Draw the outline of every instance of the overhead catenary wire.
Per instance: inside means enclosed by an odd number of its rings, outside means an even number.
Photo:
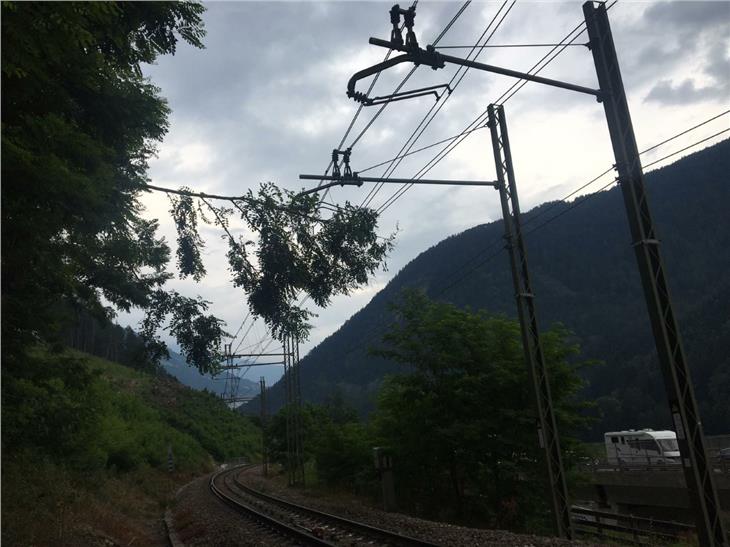
[[[474,272],[497,257],[505,250],[504,246],[494,250],[504,240],[501,236],[490,244],[468,259],[447,276],[445,283],[438,291],[430,293],[433,298],[438,298],[465,280]],[[606,184],[594,192],[581,197],[570,203],[563,209],[556,214],[523,233],[525,238],[540,231],[551,223],[577,208],[618,182],[615,177]],[[639,154],[644,154],[676,139],[728,113],[725,111],[698,124],[682,131],[644,150]],[[706,137],[700,139],[645,166],[645,168],[706,142],[711,139],[730,131],[730,127]],[[550,206],[550,210],[561,204],[566,204],[564,200],[574,195],[579,191],[613,170],[613,166],[577,189],[572,191],[563,198]],[[370,331],[364,341],[349,348],[344,353],[348,355],[372,342],[372,334],[379,330],[384,333],[386,326],[380,325]],[[522,228],[540,216],[542,212],[538,215],[534,215],[522,223]],[[488,251],[494,251],[466,270],[467,265],[479,259]]]
[[[393,161],[383,173],[383,177],[390,176],[396,170],[403,160],[405,156],[397,157],[405,151],[406,153],[410,151],[417,141],[436,117],[468,72],[469,68],[460,66],[448,84],[452,92],[447,95],[443,101],[439,101],[433,105],[424,117],[398,153]],[[472,60],[475,60],[483,50],[479,45],[492,26],[495,25],[491,32],[482,45],[486,44],[493,36],[516,3],[514,0],[502,15],[500,20],[495,24],[495,22],[500,15],[507,4],[509,0],[505,0],[494,15],[477,41],[477,45],[467,54],[467,58],[471,57],[475,50],[479,48]],[[369,204],[383,187],[383,182],[371,193],[367,202]],[[438,108],[434,111],[438,104]]]
[[[447,141],[450,143],[435,155],[413,178],[423,177],[427,173],[454,149],[464,138],[476,130],[482,128],[487,114],[486,110],[456,136],[424,147],[424,150]],[[538,61],[528,72],[536,74],[542,70],[560,54],[565,50],[566,40],[568,40],[567,44],[572,44],[584,31],[575,36],[571,36],[586,23],[582,21],[563,38],[560,43]],[[381,214],[406,192],[414,183],[405,185],[388,198],[376,211]],[[526,81],[518,81],[505,91],[499,100],[501,100],[521,82],[523,86]],[[398,159],[398,156],[392,160],[361,170],[363,172]],[[562,48],[552,58],[548,57],[561,46]],[[615,5],[618,0],[608,6],[608,10]],[[547,59],[543,66],[538,66]],[[519,91],[520,87],[514,92]]]
[[[614,169],[613,165],[600,174],[567,194],[547,207],[535,214],[530,216],[521,223],[523,229],[563,203],[570,198],[599,180]],[[683,130],[658,143],[647,148],[639,153],[642,155],[647,153],[713,121],[728,113],[729,111],[725,111],[689,128]],[[721,134],[730,129],[725,130],[697,141],[687,147],[672,153],[651,164],[647,164],[644,168],[682,152],[692,147],[702,143]],[[477,253],[456,269],[457,271],[463,268],[468,264],[476,260],[491,249],[502,240],[500,238]],[[554,217],[525,233],[527,235],[534,232],[539,228],[553,222]],[[615,181],[611,180],[608,184],[600,188],[596,193],[600,192],[612,185]],[[566,213],[562,212],[556,216],[561,216]],[[596,194],[589,194],[590,197]],[[575,207],[569,207],[570,210]]]
[[[697,145],[727,132],[730,131],[730,127],[720,131],[701,140],[669,154],[651,162],[643,166],[647,168],[667,159],[683,152]]]
[[[440,151],[422,168],[413,176],[414,181],[422,177],[439,163],[473,131],[473,127],[484,123],[487,116],[487,109],[470,123],[459,135]],[[581,21],[554,47],[547,53],[528,70],[528,74],[537,74],[546,67],[571,44],[586,31],[580,28],[586,24]],[[394,192],[377,210],[381,214],[414,185],[410,183],[403,186]],[[522,88],[528,81],[519,79],[507,89],[494,103],[504,103]],[[606,9],[611,9],[619,0],[615,0]],[[579,33],[573,36],[577,32]]]
[[[417,131],[424,123],[429,115],[439,103],[445,102],[450,96],[454,89],[448,88],[452,90],[447,94],[442,94],[432,106],[416,128],[406,141],[399,154],[404,150]],[[450,21],[437,37],[434,41],[434,45],[441,39],[470,4],[472,0],[467,0],[454,15]],[[361,203],[360,207],[366,207],[381,189],[382,184],[372,187]],[[408,74],[407,79],[414,72],[418,65],[415,65]],[[447,98],[443,101],[441,100],[444,96]],[[383,107],[389,103],[386,102]],[[453,82],[453,77],[450,83]],[[386,173],[389,171],[386,168]],[[396,92],[401,88],[399,87]]]
[[[523,233],[525,237],[536,232],[572,210],[578,207],[590,199],[596,196],[617,182],[615,178],[594,192],[581,197],[572,202],[569,206],[540,224]],[[726,132],[730,131],[730,127],[707,137],[703,138],[650,164],[647,164],[644,168],[680,153],[705,142]],[[551,205],[550,209],[566,202],[564,200],[569,198],[588,185],[596,181],[609,172],[613,170],[613,166],[582,186],[578,189],[573,191],[554,204]],[[679,133],[671,138],[663,142],[666,143],[704,124],[699,125]],[[528,221],[522,223],[523,229],[542,214],[532,216]],[[656,148],[656,144],[640,153],[640,155]],[[478,254],[482,254],[494,246],[496,241]],[[484,262],[473,268],[470,272],[481,266]],[[711,121],[720,116],[716,116],[707,121]],[[473,262],[473,257],[469,260]],[[459,283],[455,283],[449,287]]]
[[[354,126],[355,123],[364,107],[364,104],[360,104],[356,111],[340,141],[336,149],[341,149]],[[369,95],[377,82],[382,72],[383,71],[378,71],[375,75],[368,88],[367,93]],[[368,124],[366,129],[355,139],[355,143],[359,140],[364,133],[372,124],[374,120],[371,120]],[[383,61],[387,61],[394,50],[390,49],[385,55]],[[327,175],[333,164],[331,159],[323,175]],[[414,1],[411,7],[414,8],[418,5],[418,0],[414,0]],[[324,181],[320,181],[318,186],[321,186]],[[329,192],[327,191],[322,199],[324,199]],[[404,29],[404,23],[401,27],[401,31]],[[378,112],[375,117],[379,116],[380,112]],[[350,147],[355,146],[352,143]]]
[[[350,149],[354,147],[369,129],[387,106],[390,102],[385,102],[352,142],[349,147]],[[364,108],[364,104],[360,104],[348,127],[336,148],[341,150],[350,132],[354,126],[356,120]],[[366,93],[368,95],[371,93],[382,72],[378,71],[371,82]],[[397,93],[415,71],[415,66],[396,88],[395,93]],[[333,165],[333,161],[331,159],[328,165],[324,172],[324,176],[327,176]],[[330,188],[328,188],[321,197],[320,204],[326,199],[330,192]],[[309,296],[305,295],[300,301],[298,305],[302,306],[309,300]],[[391,48],[386,54],[383,61],[388,60],[393,51]],[[420,0],[415,0],[410,8],[415,8]],[[320,180],[317,186],[322,186],[325,180]],[[401,33],[405,26],[404,22],[400,27]]]
[[[597,181],[612,171],[615,167],[611,166],[600,174],[569,193],[531,217],[523,223],[523,227],[533,222],[537,219],[546,214],[563,202]],[[683,130],[645,149],[639,153],[640,156],[654,150],[718,119],[723,116],[729,114],[730,110],[726,110],[693,126]],[[706,141],[728,130],[725,130],[703,139],[689,146],[643,166],[644,169],[662,161],[698,144]]]
[[[246,322],[250,316],[250,310],[244,318],[236,332],[231,338],[230,344],[234,343],[244,326]]]
[[[444,147],[415,174],[413,178],[415,180],[424,176],[439,163],[472,132],[470,130],[484,124],[487,117],[487,111],[486,109],[465,127],[458,137]],[[378,208],[378,212],[381,214],[391,206],[414,185],[411,183],[403,186],[397,190]],[[553,48],[527,71],[528,74],[537,74],[564,50],[561,50],[553,57],[546,62],[543,66],[539,66],[558,48]],[[570,37],[585,23],[581,22],[562,39],[561,43],[577,39],[577,37]],[[517,81],[494,102],[499,103],[521,80]]]

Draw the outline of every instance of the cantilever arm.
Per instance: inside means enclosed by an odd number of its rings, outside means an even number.
[[[406,55],[397,57],[393,60],[405,57],[415,63],[427,65],[435,69],[444,67],[445,63],[449,63],[521,79],[596,96],[601,101],[604,94],[599,90],[586,87],[517,71],[444,54],[436,52],[434,46],[430,45],[425,50],[420,48],[408,50]],[[406,46],[372,37],[368,40],[370,44],[400,51],[406,51]],[[380,70],[380,66],[365,70]],[[356,78],[360,72],[352,77]],[[348,85],[348,96],[352,97],[349,92]]]
[[[379,63],[368,68],[362,70],[354,74],[350,79],[347,86],[347,96],[354,99],[358,102],[364,102],[367,98],[365,94],[355,91],[356,82],[362,79],[375,74],[383,70],[404,62],[412,62],[414,58],[409,54],[403,54]]]
[[[306,190],[300,192],[294,197],[298,197],[318,192],[325,189],[335,186],[343,186],[348,185],[361,187],[363,183],[356,175],[352,178],[348,179],[341,177],[336,178],[334,181]],[[300,179],[308,177],[309,179],[318,178],[325,180],[331,180],[333,177],[324,176],[316,177],[312,175],[308,176],[304,175],[300,175]]]

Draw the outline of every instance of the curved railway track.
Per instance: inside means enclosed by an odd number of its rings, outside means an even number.
[[[274,532],[291,539],[294,543],[301,545],[342,546],[379,545],[397,547],[436,547],[436,544],[365,524],[300,505],[255,490],[246,485],[239,479],[238,473],[253,466],[240,466],[216,472],[210,479],[209,486],[212,493],[226,504]]]

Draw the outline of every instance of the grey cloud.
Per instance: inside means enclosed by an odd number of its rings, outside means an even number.
[[[686,79],[675,86],[670,80],[662,80],[655,85],[646,97],[644,101],[662,103],[668,105],[686,104],[700,102],[708,100],[723,99],[727,99],[727,92],[725,88],[721,86],[715,87],[697,87],[692,79]]]
[[[714,26],[726,26],[730,17],[730,3],[723,1],[693,1],[660,2],[647,9],[644,14],[644,19],[647,24],[655,25],[659,24],[668,25],[677,29],[691,29],[695,31],[705,31]]]
[[[714,84],[698,87],[693,78],[687,78],[678,83],[665,79],[658,82],[648,93],[645,100],[671,105],[696,103],[710,100],[723,101],[730,99],[730,59],[727,55],[725,41],[721,40],[713,44],[707,54],[707,62],[704,68],[705,74],[714,80]]]
[[[302,188],[298,173],[322,173],[358,105],[345,97],[346,78],[386,52],[367,43],[370,36],[389,36],[388,3],[228,2],[207,4],[205,50],[181,47],[175,57],[165,57],[145,71],[168,99],[173,111],[171,133],[162,147],[165,156],[152,165],[151,177],[157,184],[182,185],[222,194],[238,195],[268,179],[290,189]],[[377,281],[386,281],[418,253],[471,223],[478,224],[499,214],[495,197],[414,188],[381,217],[382,234],[390,233],[398,222],[403,228],[387,274],[378,274]],[[653,20],[638,15],[643,11],[631,3],[619,3],[610,16],[622,14],[621,23],[613,26],[628,92],[652,82],[685,58],[675,55],[689,31],[678,32],[681,21],[665,22],[662,9]],[[506,105],[511,125],[515,121],[514,140],[536,116],[555,124],[555,141],[544,149],[558,146],[563,120],[596,116],[595,125],[603,130],[602,110],[592,98],[530,84]],[[509,78],[472,71],[417,143],[416,148],[456,134],[514,82]],[[390,105],[353,150],[353,168],[358,170],[394,157],[432,103],[427,97]],[[580,3],[517,3],[491,42],[555,42],[581,20]],[[493,171],[487,131],[469,136],[469,142],[437,166],[428,177],[454,178],[463,171],[482,179]],[[474,43],[500,4],[474,2],[446,35],[441,44],[460,45]],[[594,86],[595,78],[591,56],[584,48],[572,48],[546,69],[543,75]],[[416,31],[421,44],[430,43],[459,8],[458,2],[419,4]],[[213,301],[215,310],[234,326],[240,324],[243,294],[231,288],[230,293],[209,287],[210,279],[197,287],[180,285]],[[481,61],[525,71],[546,52],[537,48],[484,50]],[[448,82],[456,67],[435,71],[421,66],[407,88]],[[437,147],[405,160],[393,176],[411,176],[442,147]],[[328,201],[360,203],[370,189],[334,188]],[[380,77],[374,94],[388,94],[405,74],[392,69]],[[200,168],[192,169],[187,147],[191,142],[211,152]],[[725,58],[708,57],[703,70],[709,75],[721,74],[728,64]],[[344,320],[365,299],[347,305],[344,298],[326,321],[332,323],[336,314]],[[360,131],[377,110],[366,107],[361,114],[346,144]],[[722,33],[719,25],[710,22],[699,47]],[[223,256],[215,253],[224,245],[210,234],[211,262]],[[398,188],[391,185],[380,192],[373,205],[379,205]],[[545,159],[541,148],[529,153],[536,164]],[[468,159],[462,150],[476,139],[475,153]],[[544,196],[525,185],[525,195]],[[523,161],[519,172],[530,173]],[[385,166],[370,172],[380,176]],[[643,50],[645,59],[636,59]]]

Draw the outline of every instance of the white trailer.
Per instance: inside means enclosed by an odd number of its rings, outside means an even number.
[[[643,429],[641,430],[633,430],[609,432],[604,434],[608,464],[632,464],[636,465],[675,464],[681,462],[675,431],[655,431],[651,429]]]

